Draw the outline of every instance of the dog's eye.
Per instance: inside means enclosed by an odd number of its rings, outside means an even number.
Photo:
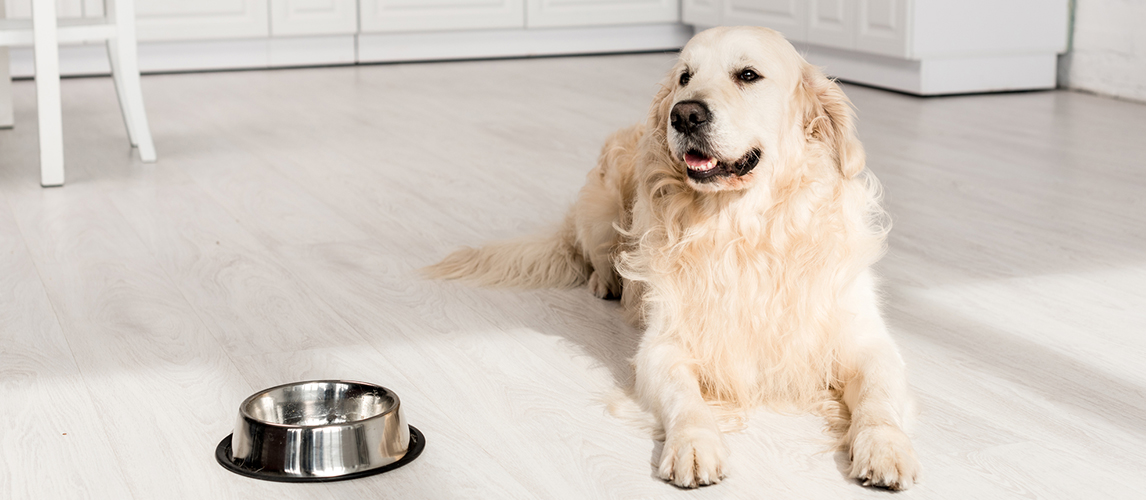
[[[750,68],[745,69],[741,70],[737,77],[741,81],[746,83],[755,81],[763,77]]]
[[[685,73],[682,73],[679,79],[679,83],[682,87],[688,84],[690,80],[691,75],[687,72],[683,72]]]

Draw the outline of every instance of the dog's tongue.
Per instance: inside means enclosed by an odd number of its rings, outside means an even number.
[[[708,170],[715,167],[716,163],[711,157],[693,153],[687,153],[684,158],[686,163],[690,169],[703,171],[704,170]]]

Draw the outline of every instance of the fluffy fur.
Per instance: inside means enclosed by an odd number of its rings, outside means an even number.
[[[877,181],[865,169],[863,149],[855,134],[851,105],[838,86],[802,59],[782,36],[765,28],[718,28],[699,33],[685,48],[654,99],[646,123],[621,130],[610,137],[568,217],[556,234],[460,250],[427,270],[434,276],[497,286],[574,286],[585,282],[599,298],[619,297],[631,320],[645,329],[636,357],[634,397],[662,425],[666,439],[657,474],[681,488],[720,482],[727,453],[712,405],[733,409],[757,406],[810,409],[831,400],[840,400],[851,419],[841,442],[852,454],[851,476],[868,484],[900,490],[912,486],[920,469],[905,429],[909,404],[902,360],[881,318],[871,265],[882,255],[887,228]]]

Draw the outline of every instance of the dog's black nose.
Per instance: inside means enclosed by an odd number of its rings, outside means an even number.
[[[679,132],[687,135],[695,133],[709,122],[709,112],[706,106],[700,101],[682,101],[675,104],[672,109],[670,115],[670,119],[672,127]]]

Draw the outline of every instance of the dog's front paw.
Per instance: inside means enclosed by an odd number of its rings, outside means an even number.
[[[857,431],[851,445],[851,463],[850,477],[862,481],[864,486],[873,486],[887,488],[893,490],[904,490],[910,488],[916,482],[921,468],[909,438],[903,431],[893,425],[869,426]]]
[[[588,282],[588,286],[594,295],[600,299],[613,300],[620,297],[620,285],[615,279],[611,280],[609,278],[603,277],[603,273],[594,270],[589,277]]]
[[[718,483],[724,478],[723,465],[728,453],[721,434],[717,429],[694,427],[671,432],[666,437],[658,470],[659,477],[679,487],[690,488]]]

